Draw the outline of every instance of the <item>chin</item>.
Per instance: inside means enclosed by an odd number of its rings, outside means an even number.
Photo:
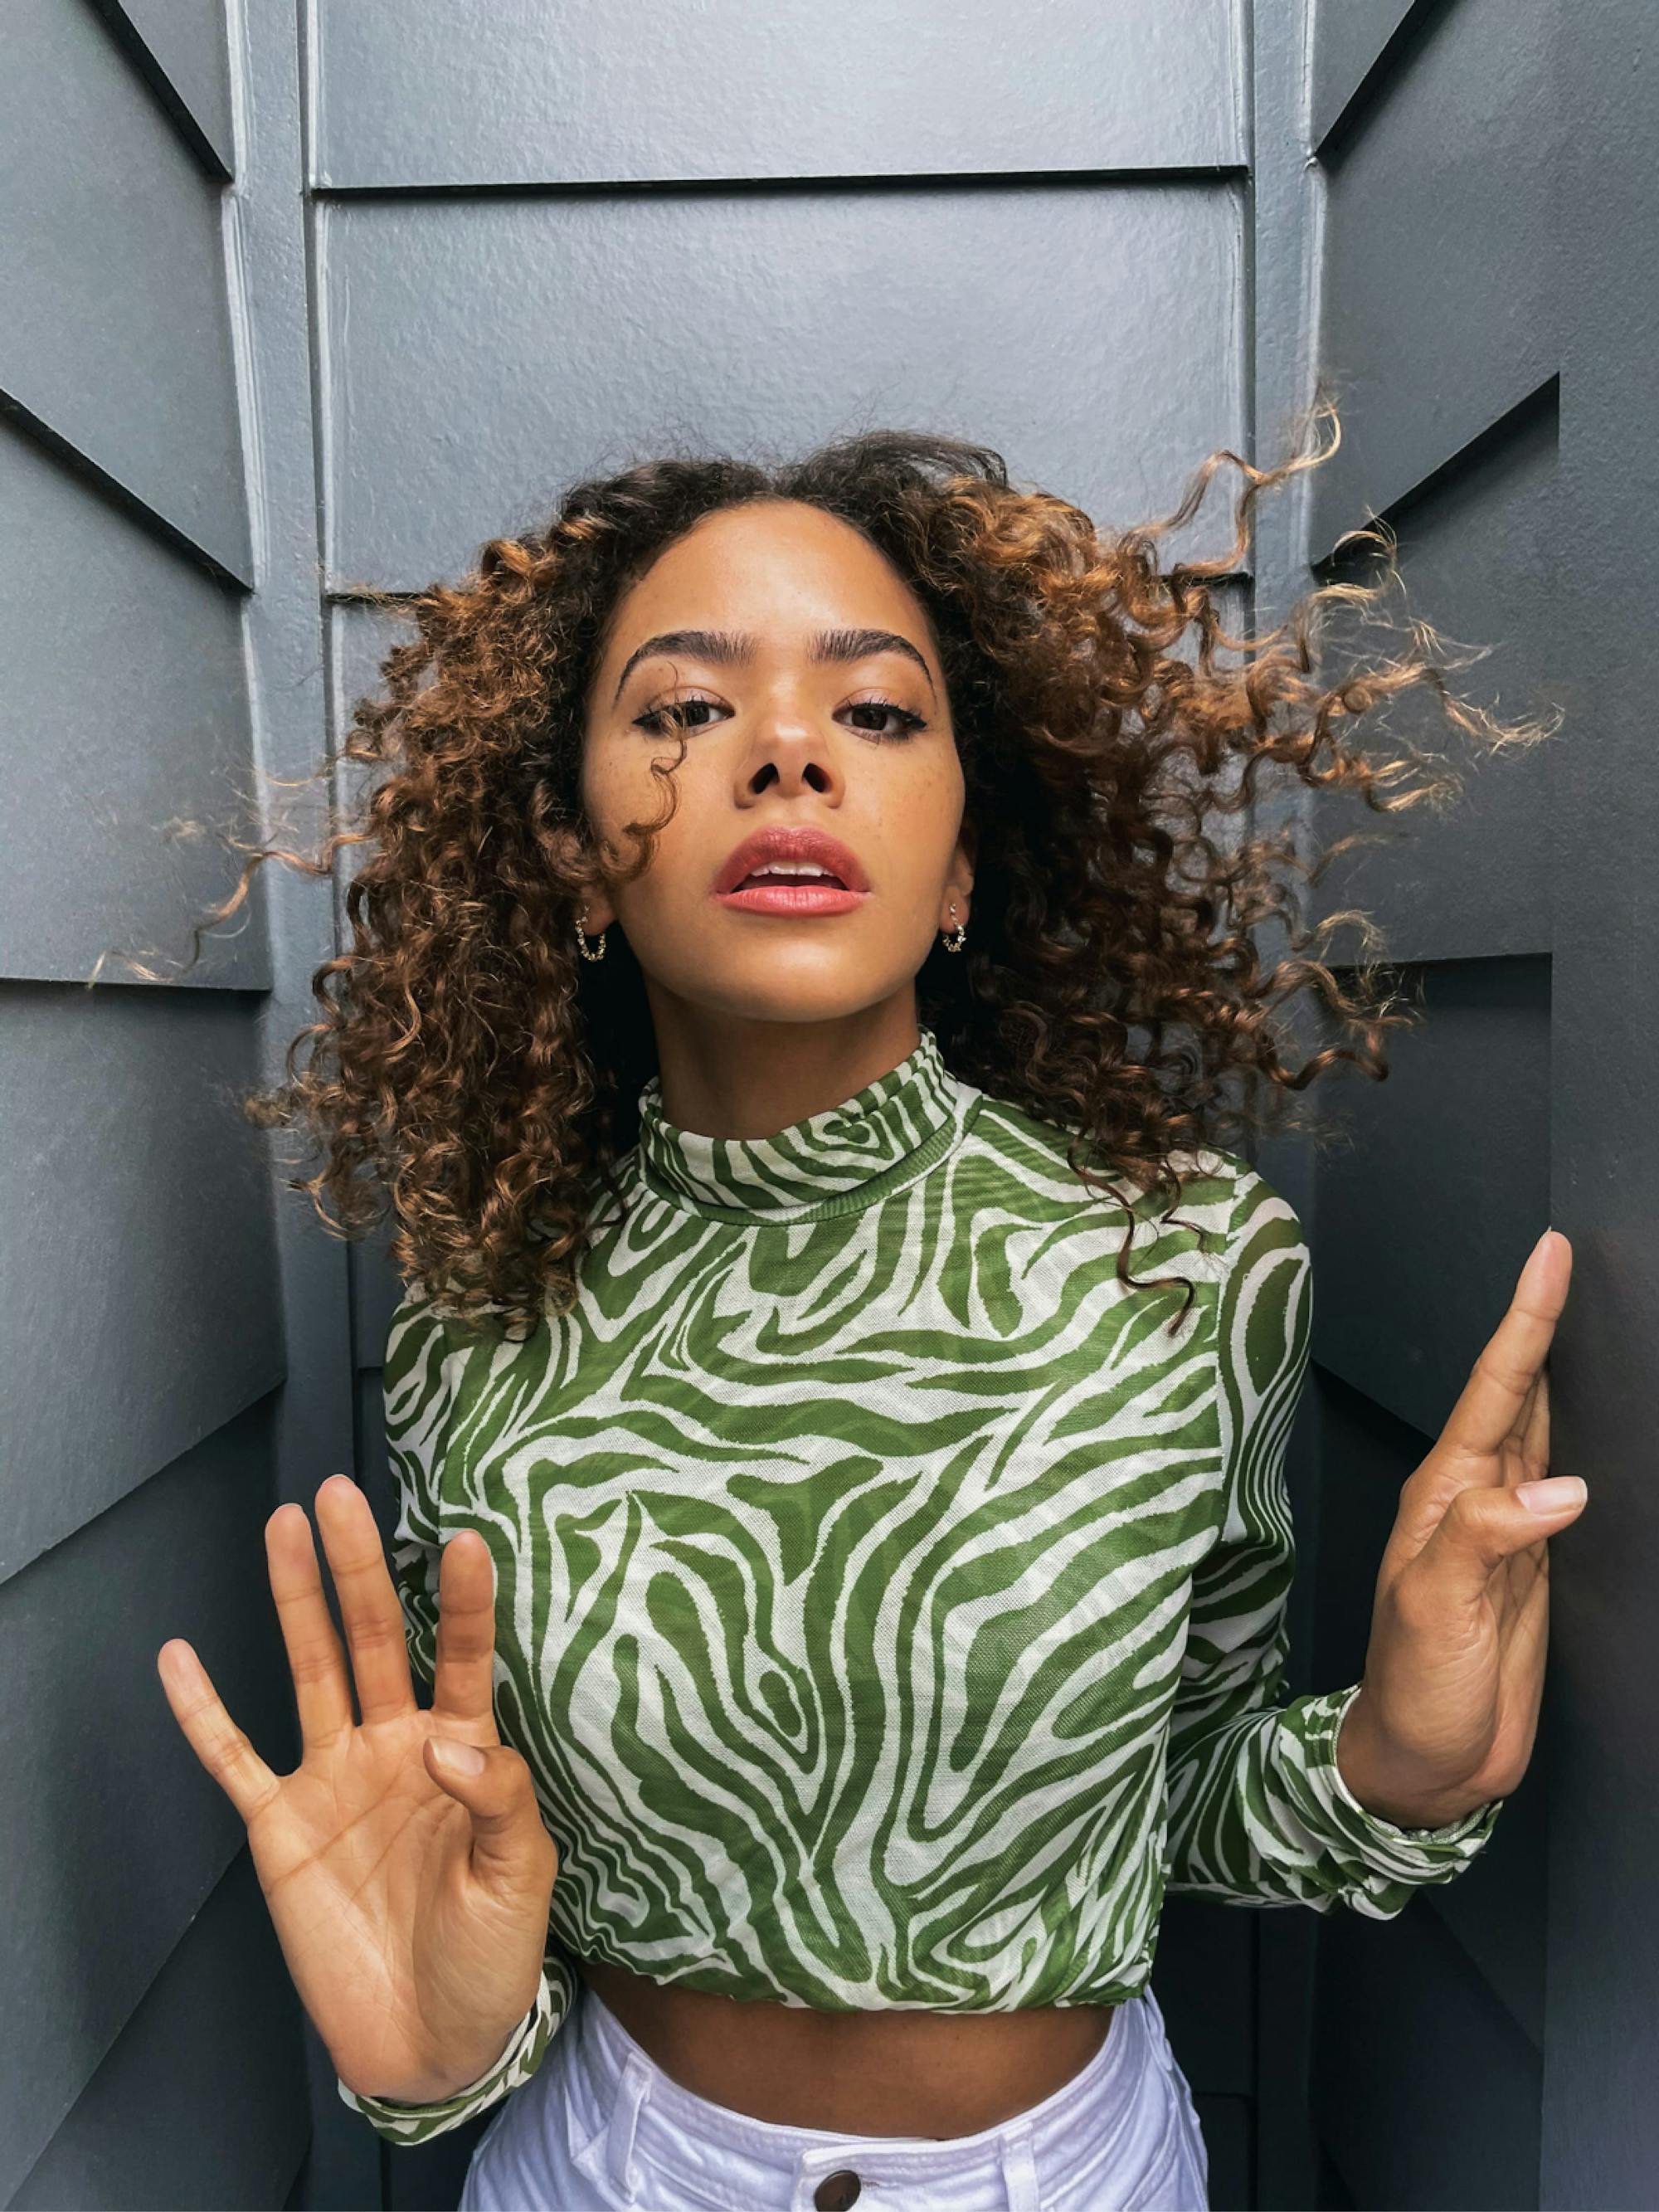
[[[664,978],[684,1000],[715,1013],[752,1021],[808,1024],[848,1018],[889,1000],[915,978],[915,968],[873,970],[868,963],[823,953],[804,957],[748,955],[739,961],[710,962],[677,981]]]

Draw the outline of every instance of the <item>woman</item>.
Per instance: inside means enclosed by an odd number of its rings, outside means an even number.
[[[270,1516],[267,1552],[299,1701],[304,1762],[280,1778],[237,1734],[187,1644],[158,1656],[179,1722],[242,1814],[287,1959],[350,2104],[393,2142],[419,2142],[500,2104],[471,2162],[468,2206],[1202,2207],[1203,2138],[1148,1984],[1164,1893],[1391,1915],[1470,1863],[1528,1761],[1542,1686],[1547,1538],[1580,1510],[1583,1485],[1547,1482],[1547,1348],[1568,1287],[1567,1242],[1547,1231],[1435,1449],[1401,1492],[1361,1684],[1283,1699],[1291,1535],[1281,1462],[1309,1349],[1309,1255],[1291,1206],[1216,1134],[1224,1079],[1249,1072],[1296,1089],[1264,1017],[1277,987],[1331,975],[1310,960],[1263,975],[1244,928],[1283,905],[1259,846],[1219,851],[1200,826],[1264,757],[1371,793],[1381,772],[1331,739],[1331,717],[1437,672],[1419,662],[1320,692],[1305,637],[1225,671],[1200,563],[1158,574],[1152,531],[1104,541],[1075,507],[1015,489],[986,449],[889,432],[844,441],[784,470],[678,459],[573,489],[544,538],[489,544],[475,579],[416,600],[421,637],[388,656],[386,698],[359,703],[354,757],[395,764],[356,833],[374,845],[349,895],[356,939],[316,1030],[334,1058],[264,1104],[333,1131],[325,1183],[355,1224],[368,1158],[391,1189],[406,1292],[387,1341],[385,1411],[400,1506],[390,1576],[368,1503],[343,1475],[316,1492],[361,1713],[357,1720],[302,1507]],[[1453,720],[1501,741],[1516,734],[1453,703]]]

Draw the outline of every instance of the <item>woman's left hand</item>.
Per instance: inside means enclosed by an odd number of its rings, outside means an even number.
[[[1547,1477],[1549,1446],[1547,1354],[1569,1289],[1572,1247],[1563,1234],[1547,1230],[1522,1268],[1510,1309],[1480,1354],[1435,1447],[1402,1486],[1397,1518],[1380,1568],[1361,1691],[1347,1709],[1337,1741],[1341,1778],[1366,1809],[1405,1828],[1443,1826],[1514,1790],[1529,1762],[1541,1699],[1548,1618],[1548,1540],[1582,1512],[1588,1491],[1579,1477]]]

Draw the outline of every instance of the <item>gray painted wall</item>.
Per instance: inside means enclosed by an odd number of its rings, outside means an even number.
[[[1634,1087],[1625,1012],[1640,986],[1601,953],[1636,896],[1594,842],[1602,821],[1635,812],[1633,681],[1600,600],[1582,634],[1555,629],[1557,532],[1613,508],[1629,636],[1650,597],[1635,487],[1601,441],[1629,413],[1654,321],[1591,241],[1590,179],[1575,198],[1577,323],[1558,254],[1553,117],[1608,99],[1632,219],[1651,219],[1651,174],[1636,175],[1654,21],[1637,0],[1613,0],[1565,76],[1544,0],[1057,0],[1042,9],[713,5],[604,6],[465,0],[466,68],[456,68],[457,0],[9,0],[0,386],[11,805],[0,829],[7,1257],[33,1290],[0,1320],[6,1389],[0,1625],[16,1696],[0,1721],[0,1808],[20,1881],[0,2069],[0,2200],[21,2203],[453,2204],[476,2132],[394,2152],[345,2109],[288,1983],[236,1821],[179,1735],[153,1673],[158,1644],[186,1634],[269,1760],[293,1759],[291,1705],[264,1580],[263,1519],[342,1467],[359,1470],[391,1524],[378,1370],[395,1282],[382,1253],[326,1239],[229,1105],[305,1023],[342,894],[268,869],[250,916],[175,988],[88,975],[106,945],[164,944],[234,878],[222,853],[158,834],[173,815],[217,815],[255,770],[307,775],[396,633],[353,594],[459,573],[489,535],[541,522],[566,478],[690,437],[777,452],[873,422],[957,429],[1111,520],[1166,512],[1212,447],[1272,458],[1318,374],[1344,404],[1337,462],[1265,511],[1243,594],[1263,627],[1320,575],[1342,530],[1386,513],[1413,602],[1458,639],[1497,642],[1468,686],[1509,713],[1566,695],[1595,741],[1481,769],[1459,809],[1352,863],[1328,896],[1371,911],[1421,982],[1428,1024],[1394,1040],[1389,1085],[1326,1085],[1353,1131],[1346,1153],[1269,1147],[1261,1162],[1304,1211],[1318,1268],[1314,1375],[1292,1448],[1301,1553],[1295,1688],[1352,1680],[1394,1492],[1437,1430],[1538,1228],[1553,1217],[1579,1256],[1558,1393],[1558,1463],[1600,1475],[1638,1431],[1645,1339],[1605,1315],[1654,1303],[1631,1203],[1637,1112],[1590,1114]],[[1216,2206],[1659,2203],[1659,2159],[1634,2092],[1652,2074],[1653,1892],[1641,1862],[1655,1761],[1635,1644],[1644,1558],[1604,1479],[1586,1526],[1558,1547],[1558,1626],[1545,1744],[1481,1864],[1386,1926],[1170,1901],[1155,1979],[1209,2137]],[[1594,404],[1571,494],[1558,476],[1558,404],[1570,332]],[[1321,842],[1378,819],[1270,799]],[[1227,543],[1226,478],[1179,550]]]
[[[150,988],[100,954],[121,945],[182,958],[185,922],[228,889],[235,870],[216,843],[168,836],[169,822],[223,816],[258,765],[280,765],[250,647],[249,610],[269,563],[229,187],[235,157],[227,19],[218,4],[94,8],[83,0],[9,0],[0,98],[7,207],[0,231],[0,476],[7,803],[0,816],[0,1199],[9,1295],[0,1304],[0,1841],[9,1873],[0,2055],[0,2201],[21,2206],[283,2204],[312,2130],[301,2017],[234,1813],[183,1741],[155,1674],[155,1652],[173,1634],[196,1644],[232,1711],[277,1764],[292,1763],[292,1717],[275,1616],[263,1605],[263,1524],[292,1474],[286,1380],[301,1340],[264,1146],[226,1103],[260,1074],[268,1012],[294,1011],[291,902],[258,908],[179,983]],[[350,1429],[338,1419],[312,1455],[339,1453]]]
[[[1547,1695],[1552,1747],[1542,2161],[1547,2204],[1659,2204],[1659,1887],[1653,1838],[1659,1830],[1659,1710],[1656,1709],[1653,1576],[1659,1549],[1659,1492],[1653,1480],[1656,1341],[1659,1341],[1659,1180],[1650,1136],[1656,1084],[1654,973],[1659,957],[1659,788],[1653,754],[1656,453],[1653,363],[1659,356],[1659,174],[1652,158],[1652,118],[1659,106],[1659,14],[1644,0],[1608,0],[1576,15],[1555,72],[1565,124],[1559,213],[1564,412],[1558,680],[1577,733],[1556,771],[1552,823],[1555,896],[1550,1159],[1554,1218],[1575,1240],[1579,1283],[1561,1367],[1562,1465],[1585,1475],[1601,1509],[1559,1572],[1554,1657]]]
[[[1322,235],[1312,327],[1319,370],[1344,404],[1345,444],[1309,501],[1307,551],[1318,575],[1355,573],[1334,541],[1372,514],[1393,526],[1407,600],[1455,640],[1492,645],[1490,657],[1452,679],[1482,705],[1536,713],[1550,697],[1560,325],[1553,256],[1553,15],[1532,0],[1353,9],[1319,0],[1312,29]],[[1561,758],[1556,745],[1492,760],[1445,728],[1425,695],[1410,695],[1385,727],[1444,752],[1470,777],[1462,800],[1442,816],[1413,815],[1404,836],[1338,864],[1315,905],[1322,915],[1358,904],[1380,925],[1424,1024],[1391,1036],[1388,1082],[1334,1085],[1347,1145],[1304,1166],[1318,1281],[1310,1425],[1320,1540],[1310,1672],[1320,1683],[1355,1679],[1363,1663],[1371,1594],[1401,1485],[1432,1443],[1551,1210],[1551,781]],[[1425,1891],[1389,1926],[1334,1916],[1317,1929],[1311,2102],[1326,2197],[1366,2206],[1533,2206],[1540,2202],[1547,1747],[1522,1782],[1484,1858],[1447,1889]],[[1389,825],[1346,795],[1310,810],[1320,841]]]
[[[1650,1486],[1632,1466],[1653,1293],[1644,1229],[1653,1211],[1638,1163],[1640,1058],[1629,1012],[1651,944],[1628,862],[1607,849],[1614,821],[1647,828],[1635,767],[1634,593],[1652,591],[1652,556],[1635,500],[1653,489],[1652,441],[1636,416],[1656,327],[1654,287],[1611,242],[1653,233],[1653,179],[1641,124],[1659,80],[1659,21],[1641,6],[1588,11],[1565,40],[1558,9],[1534,0],[1315,0],[1309,61],[1313,248],[1306,324],[1318,372],[1344,404],[1345,447],[1308,499],[1298,580],[1361,573],[1333,550],[1340,532],[1377,514],[1394,526],[1408,601],[1452,637],[1494,648],[1455,680],[1478,701],[1510,716],[1564,706],[1565,731],[1536,753],[1480,758],[1421,702],[1392,714],[1399,736],[1443,748],[1470,777],[1460,804],[1334,870],[1313,912],[1359,906],[1376,921],[1423,1025],[1393,1036],[1388,1085],[1341,1085],[1342,1146],[1267,1149],[1310,1224],[1318,1284],[1310,1389],[1295,1449],[1298,1526],[1316,1539],[1318,1573],[1304,1584],[1304,1686],[1352,1679],[1362,1662],[1376,1565],[1402,1482],[1436,1436],[1539,1231],[1552,1220],[1575,1241],[1575,1288],[1555,1353],[1555,1465],[1590,1477],[1594,1510],[1553,1547],[1552,1662],[1538,1752],[1482,1862],[1382,1928],[1346,1915],[1317,1923],[1312,1965],[1290,1981],[1310,2006],[1316,2203],[1370,2206],[1651,2205],[1659,2202],[1659,2133],[1653,2115],[1656,1894],[1650,1856],[1656,1738],[1638,1583],[1656,1536]],[[1317,843],[1382,823],[1346,797],[1297,809]]]

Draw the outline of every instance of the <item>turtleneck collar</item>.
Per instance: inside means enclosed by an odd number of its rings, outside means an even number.
[[[916,1048],[897,1066],[838,1105],[798,1121],[771,1135],[755,1139],[720,1139],[682,1130],[663,1116],[659,1080],[653,1077],[640,1095],[639,1164],[646,1183],[658,1194],[721,1218],[784,1222],[853,1211],[928,1167],[948,1149],[978,1091],[955,1078],[945,1065],[935,1036],[924,1026]]]

